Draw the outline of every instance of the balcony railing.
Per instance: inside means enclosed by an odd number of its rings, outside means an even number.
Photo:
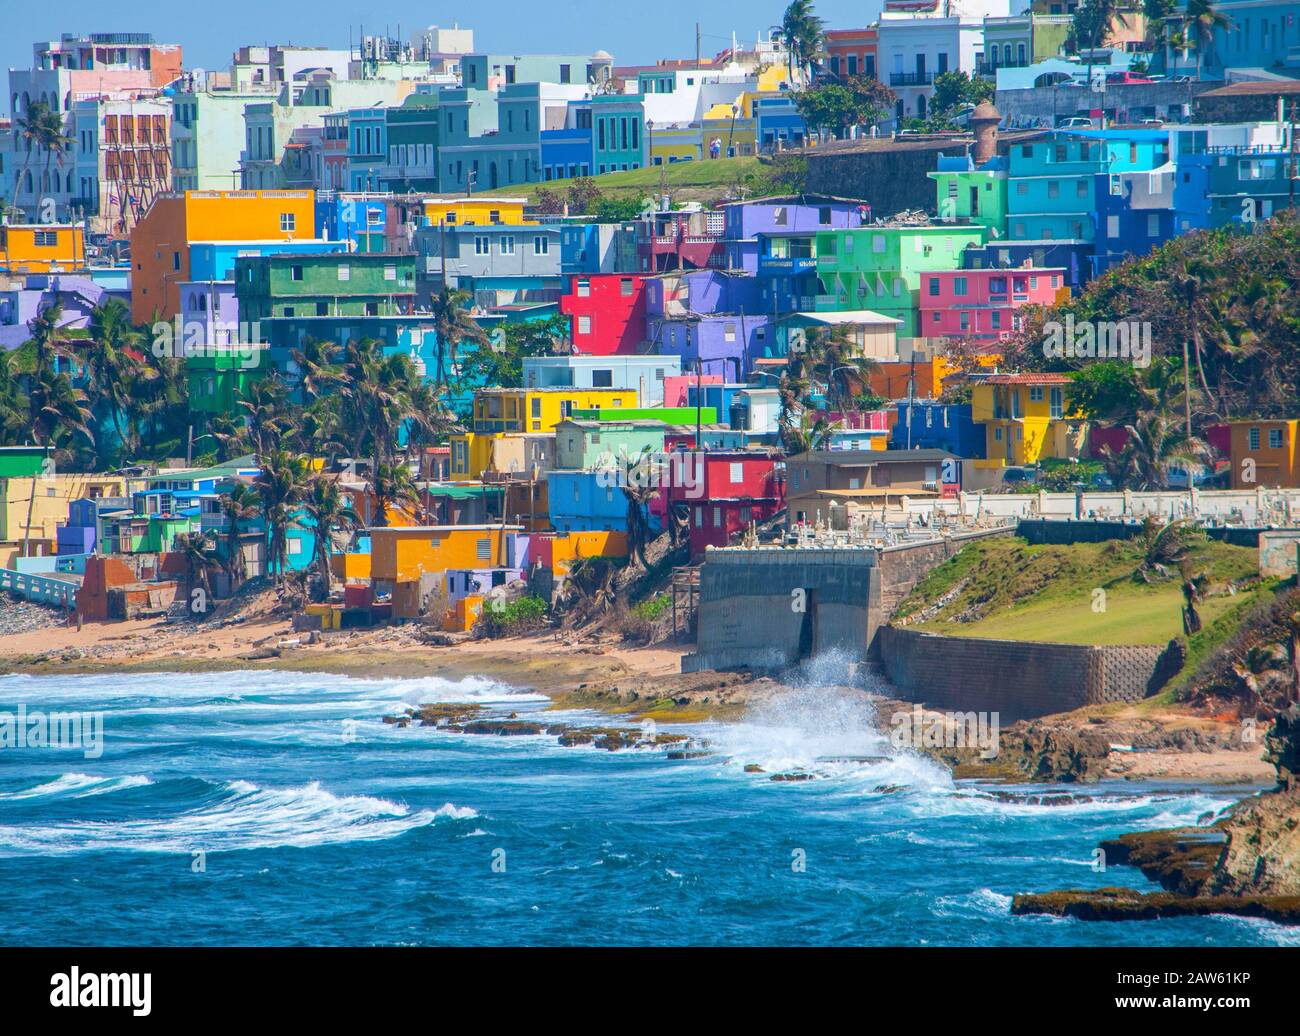
[[[890,78],[890,86],[924,86],[932,84],[934,74],[929,72],[909,72],[905,73],[891,73]]]
[[[1014,69],[1028,67],[1030,63],[1027,59],[1023,60],[1014,60],[983,61],[977,62],[977,74],[984,76],[994,76],[999,68]]]

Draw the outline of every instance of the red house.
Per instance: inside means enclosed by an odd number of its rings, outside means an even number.
[[[944,337],[973,339],[993,342],[1008,338],[1019,326],[1018,309],[1031,303],[1046,307],[1055,303],[1065,283],[1064,268],[1040,268],[1020,267],[952,270],[922,273],[918,305],[921,321],[917,334],[930,338]]]
[[[776,457],[764,452],[737,450],[686,453],[682,455],[682,471],[673,470],[674,476],[661,494],[666,504],[684,505],[689,519],[689,539],[692,557],[702,556],[707,546],[725,546],[753,521],[764,522],[784,506],[784,481],[779,476]]]
[[[646,298],[644,278],[633,274],[582,274],[571,277],[570,292],[562,296],[559,303],[559,311],[571,319],[571,340],[576,353],[592,355],[634,354],[645,337],[646,321]]]
[[[725,242],[725,213],[720,211],[684,212],[683,211],[659,212],[637,224],[637,252],[641,270],[649,273],[726,267]]]

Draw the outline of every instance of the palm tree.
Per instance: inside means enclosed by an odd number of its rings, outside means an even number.
[[[185,589],[186,612],[190,615],[201,615],[206,613],[211,592],[208,572],[220,566],[211,553],[212,544],[208,535],[197,532],[176,534],[169,552],[180,555],[185,569]],[[203,597],[196,603],[194,596],[196,590],[202,591]]]
[[[647,517],[647,506],[658,490],[654,487],[635,480],[630,482],[625,478],[621,487],[627,503],[626,521],[630,557],[644,569],[649,567],[645,555],[645,548],[651,537],[651,532]]]
[[[314,527],[314,564],[320,577],[323,593],[322,599],[328,599],[331,589],[330,557],[333,546],[332,536],[336,530],[343,531],[357,528],[362,522],[339,489],[337,481],[322,474],[316,474],[308,481],[307,492],[302,501],[302,508]]]
[[[257,517],[260,507],[256,492],[248,485],[240,481],[221,497],[221,511],[226,523],[225,541],[226,547],[225,567],[230,580],[232,594],[243,581],[245,573],[244,559],[240,528],[241,524]]]
[[[1183,518],[1174,520],[1162,525],[1154,518],[1148,517],[1144,522],[1142,530],[1137,542],[1143,556],[1134,576],[1144,582],[1151,583],[1168,578],[1174,565],[1183,566],[1187,559],[1197,539],[1204,539],[1204,533],[1191,524],[1189,519]]]
[[[1089,49],[1087,64],[1087,79],[1091,84],[1094,52],[1103,45],[1110,36],[1112,26],[1116,20],[1127,27],[1127,19],[1121,8],[1120,0],[1086,0],[1075,12],[1076,34],[1081,26]]]
[[[409,467],[403,463],[377,465],[372,483],[376,504],[374,525],[385,528],[389,523],[389,510],[394,507],[416,509],[419,504],[419,492],[411,476]]]
[[[880,369],[877,361],[861,355],[857,344],[853,341],[847,324],[813,329],[807,336],[805,364],[810,377],[815,381],[825,384],[828,403],[836,410],[848,409],[844,404],[850,397],[850,384],[854,380],[868,386],[870,373]]]
[[[70,357],[70,352],[58,336],[63,308],[57,300],[41,309],[28,324],[31,335],[33,363],[31,372],[25,378],[29,429],[37,445],[45,446],[47,456],[56,443],[80,435],[93,445],[95,440],[91,427],[92,417],[83,392],[73,387],[68,374],[57,370],[59,357]],[[30,538],[36,486],[34,481],[24,531],[22,557],[30,556]]]
[[[89,323],[90,342],[84,353],[84,360],[87,371],[87,393],[92,409],[98,409],[110,419],[116,429],[124,456],[128,458],[132,456],[126,421],[126,412],[130,404],[128,369],[135,365],[127,350],[140,345],[140,334],[131,323],[129,310],[119,299],[109,298],[92,312]]]
[[[279,449],[283,435],[293,426],[284,409],[288,391],[276,373],[252,381],[237,402],[245,417],[248,440],[254,452],[259,455]]]
[[[298,367],[300,383],[306,403],[311,403],[341,381],[341,370],[336,360],[338,349],[334,343],[308,336],[303,342],[301,348],[290,349],[292,358]]]
[[[1212,0],[1188,0],[1184,17],[1184,21],[1196,43],[1196,75],[1198,82],[1202,76],[1203,59],[1212,49],[1216,30],[1229,31],[1235,27],[1231,18],[1217,9]]]
[[[1201,631],[1202,625],[1196,605],[1203,601],[1208,578],[1204,573],[1194,574],[1189,563],[1185,559],[1181,566],[1183,580],[1181,589],[1184,597],[1183,616],[1183,626],[1185,635],[1190,636]]]
[[[1186,470],[1189,481],[1202,470],[1212,454],[1211,448],[1201,439],[1189,433],[1190,405],[1183,423],[1175,417],[1174,402],[1177,381],[1172,364],[1160,359],[1146,369],[1137,385],[1139,399],[1136,416],[1125,427],[1129,438],[1119,452],[1105,446],[1101,458],[1108,474],[1117,487],[1144,490],[1168,488],[1172,470]]]
[[[471,342],[483,347],[488,342],[487,335],[469,313],[469,307],[473,297],[468,291],[451,288],[445,283],[432,299],[433,324],[437,338],[437,369],[435,375],[435,383],[444,386],[447,382],[447,359],[455,367],[458,347],[466,342]]]
[[[784,11],[781,24],[773,27],[773,38],[783,43],[787,51],[787,69],[793,82],[795,69],[805,72],[822,53],[824,41],[824,21],[814,13],[812,0],[792,0]]]
[[[299,527],[298,506],[302,499],[307,478],[308,464],[305,458],[294,456],[282,450],[277,449],[259,458],[260,472],[253,483],[267,528],[267,571],[273,571],[277,587],[283,587],[287,564],[287,533],[290,528]]]
[[[46,152],[46,173],[52,157],[57,153],[60,166],[72,142],[64,133],[62,116],[42,100],[29,104],[23,115],[14,114],[14,126],[17,140],[26,146],[26,156],[21,170],[15,170],[15,182],[11,208],[17,209],[19,197],[23,182],[29,178],[34,152],[41,151]]]

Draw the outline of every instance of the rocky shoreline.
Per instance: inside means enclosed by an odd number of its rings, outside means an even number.
[[[1130,888],[1074,889],[1016,895],[1011,908],[1014,914],[1050,914],[1088,920],[1138,920],[1217,913],[1264,918],[1286,924],[1300,924],[1300,730],[1300,705],[1293,705],[1277,717],[1265,740],[1268,760],[1276,767],[1277,788],[1242,800],[1208,826],[1132,833],[1099,844],[1107,865],[1134,866],[1166,891],[1145,894]]]

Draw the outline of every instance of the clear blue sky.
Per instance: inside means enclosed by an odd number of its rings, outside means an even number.
[[[224,68],[237,45],[274,42],[346,47],[350,23],[355,38],[362,24],[369,35],[400,30],[405,39],[416,26],[459,24],[474,29],[476,49],[493,52],[583,53],[607,49],[619,64],[648,63],[659,57],[693,55],[695,20],[701,22],[702,52],[709,55],[727,46],[733,29],[741,41],[749,41],[778,21],[787,0],[662,0],[635,6],[619,0],[570,0],[544,4],[531,0],[495,0],[479,4],[454,4],[424,0],[381,0],[377,3],[336,0],[134,0],[116,5],[99,0],[4,0],[0,5],[0,67],[29,67],[33,41],[56,38],[64,32],[151,31],[158,41],[182,43],[187,67]],[[816,9],[830,27],[854,27],[871,21],[881,9],[880,0],[817,0]]]

